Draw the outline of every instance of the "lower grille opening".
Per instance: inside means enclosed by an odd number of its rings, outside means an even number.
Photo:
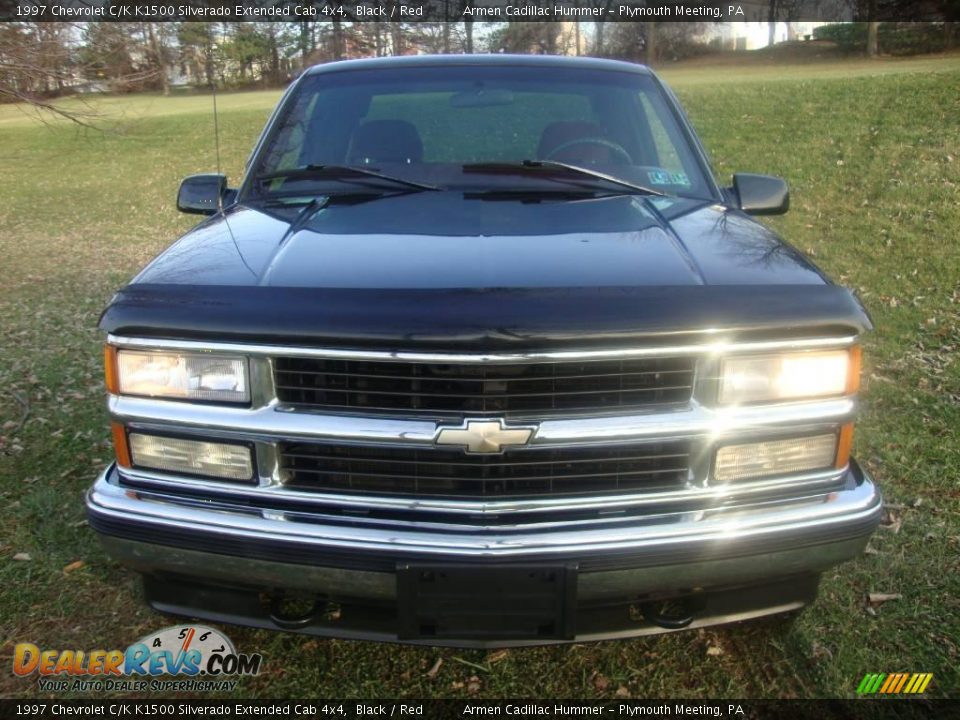
[[[530,448],[507,451],[500,455],[472,455],[456,449],[343,446],[309,443],[293,443],[280,445],[280,465],[286,486],[303,491],[447,498],[501,499],[550,496],[609,495],[682,490],[687,484],[691,449],[686,441],[615,446],[552,449]]]

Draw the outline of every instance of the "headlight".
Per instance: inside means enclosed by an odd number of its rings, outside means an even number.
[[[859,375],[859,346],[851,349],[810,352],[796,352],[771,355],[729,357],[722,360],[720,376],[719,403],[726,404],[781,401],[785,400],[837,396],[856,392]]]
[[[171,352],[134,351],[122,349],[115,351],[115,357],[111,357],[112,347],[107,349],[107,382],[109,390],[118,394],[236,403],[250,402],[247,363],[245,358],[233,356]]]

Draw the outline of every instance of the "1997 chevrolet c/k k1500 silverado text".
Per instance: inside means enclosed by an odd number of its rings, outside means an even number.
[[[880,519],[879,490],[850,456],[858,387],[861,335],[871,324],[857,299],[751,216],[786,212],[788,191],[779,178],[739,174],[729,189],[715,184],[705,153],[671,92],[647,68],[613,61],[546,57],[448,56],[349,61],[314,67],[291,84],[256,145],[239,188],[229,189],[222,175],[192,176],[180,186],[179,209],[211,215],[148,265],[105,309],[107,387],[116,459],[87,494],[89,520],[114,558],[144,574],[147,601],[158,610],[218,621],[343,637],[480,646],[613,638],[788,613],[814,600],[819,573],[860,553]]]

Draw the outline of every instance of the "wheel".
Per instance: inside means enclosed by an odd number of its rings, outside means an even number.
[[[602,138],[592,137],[571,140],[560,145],[555,148],[547,155],[546,160],[554,160],[558,154],[573,147],[584,145],[596,145],[608,149],[624,164],[633,164],[632,158],[626,150],[619,144]]]

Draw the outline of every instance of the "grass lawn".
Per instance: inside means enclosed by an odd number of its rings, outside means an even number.
[[[957,655],[960,635],[960,152],[960,57],[921,60],[838,63],[742,69],[683,67],[665,71],[710,150],[721,182],[738,170],[784,175],[792,185],[793,210],[772,224],[837,280],[858,289],[878,328],[866,341],[863,416],[856,435],[855,453],[882,484],[890,510],[866,555],[825,575],[819,600],[791,628],[729,627],[632,641],[494,652],[407,648],[226,628],[240,650],[265,654],[264,673],[239,685],[241,696],[358,697],[851,697],[865,672],[934,672],[928,695],[958,697]],[[136,577],[107,560],[84,520],[82,493],[111,456],[103,398],[98,314],[115,289],[192,222],[173,207],[179,178],[214,168],[209,97],[103,99],[99,107],[115,119],[113,130],[98,134],[59,121],[45,126],[15,106],[0,106],[0,317],[0,695],[35,696],[36,682],[13,677],[8,664],[15,643],[29,641],[46,648],[123,648],[139,636],[172,623],[141,605]],[[279,92],[225,95],[220,98],[223,166],[234,180]],[[902,598],[868,608],[868,592],[899,593]]]

